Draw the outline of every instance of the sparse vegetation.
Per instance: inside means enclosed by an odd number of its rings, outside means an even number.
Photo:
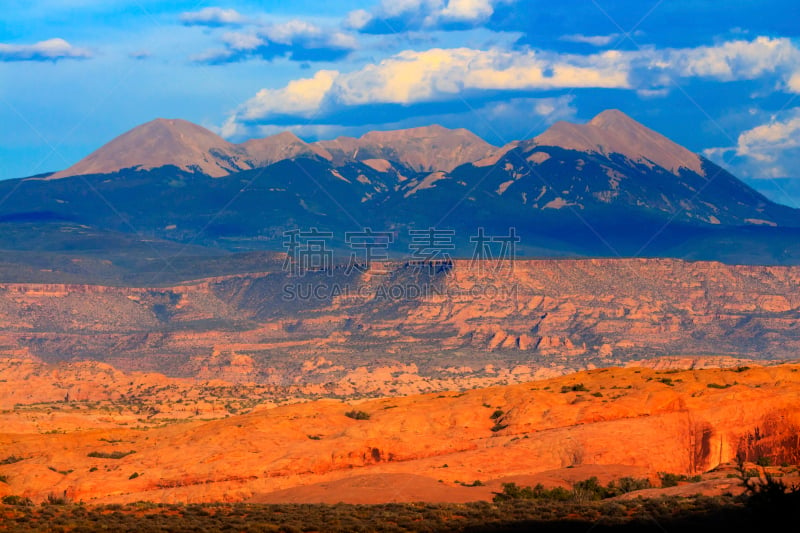
[[[471,483],[462,482],[456,480],[455,483],[459,484],[465,487],[475,487],[484,486],[484,483],[479,480],[475,480]]]
[[[2,460],[0,460],[0,465],[7,465],[16,463],[21,461],[25,458],[12,455]]]
[[[72,501],[65,493],[60,496],[53,493],[49,493],[46,498],[42,505],[55,505],[59,506],[68,505],[72,503]]]
[[[17,506],[32,506],[33,504],[32,500],[29,498],[16,495],[8,495],[3,497],[0,501],[1,502],[6,505]]]
[[[770,457],[764,456],[760,456],[755,460],[756,465],[763,467],[767,467],[772,465],[772,461]]]
[[[662,488],[672,487],[676,486],[680,483],[696,483],[702,481],[702,475],[689,476],[682,474],[659,472],[658,476],[660,480]]]
[[[126,452],[120,451],[107,452],[93,451],[87,454],[87,456],[92,458],[113,459],[120,459],[137,452],[131,450]]]
[[[369,420],[371,416],[367,412],[359,410],[352,410],[345,413],[345,416],[355,420]]]
[[[720,389],[724,389],[728,388],[732,386],[731,384],[725,384],[723,385],[715,383],[708,383],[706,388]]]
[[[93,506],[71,504],[66,496],[52,498],[42,506],[21,504],[3,509],[5,522],[15,531],[88,531],[107,530],[130,531],[254,531],[295,532],[308,531],[338,533],[357,531],[393,532],[404,531],[479,532],[552,531],[612,531],[618,527],[626,531],[676,531],[689,532],[763,530],[767,521],[771,527],[782,508],[794,512],[781,496],[777,500],[785,503],[772,507],[766,507],[728,495],[714,497],[696,496],[686,498],[670,497],[609,501],[575,501],[571,490],[561,487],[551,489],[524,487],[508,484],[501,493],[512,497],[497,498],[495,502],[475,502],[464,504],[417,504],[337,505],[216,503],[210,504],[159,504],[144,502]]]
[[[589,389],[582,383],[578,383],[571,386],[562,386],[561,393],[576,392],[589,392]]]

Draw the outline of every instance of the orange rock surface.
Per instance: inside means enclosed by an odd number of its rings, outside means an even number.
[[[256,405],[246,413],[208,420],[211,414],[174,419],[134,412],[122,399],[113,404],[91,403],[109,392],[86,387],[84,400],[7,407],[0,414],[0,464],[0,474],[8,481],[0,484],[0,494],[16,494],[40,500],[52,492],[87,502],[167,501],[461,501],[490,498],[503,482],[564,484],[596,474],[602,480],[620,476],[655,477],[657,472],[700,473],[732,460],[738,452],[752,460],[767,456],[775,463],[799,463],[800,365],[730,369],[662,370],[643,368],[604,368],[556,378],[508,386],[350,402],[326,400],[278,406]],[[165,413],[177,412],[192,388],[170,382],[154,400]],[[81,370],[115,376],[117,384],[165,379],[143,376],[124,377],[106,366]],[[0,372],[4,388],[25,386],[13,377],[18,370]],[[224,388],[206,389],[207,400],[213,403],[213,394],[234,394]],[[368,419],[346,417],[347,411],[364,411]],[[486,486],[464,487],[478,479]]]

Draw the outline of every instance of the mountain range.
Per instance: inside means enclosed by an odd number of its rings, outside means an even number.
[[[307,143],[290,132],[234,144],[197,125],[178,119],[156,119],[121,135],[71,167],[53,174],[0,182],[0,197],[9,197],[0,207],[0,248],[14,252],[7,261],[28,261],[30,272],[80,270],[71,256],[93,256],[98,269],[104,260],[136,271],[167,256],[227,256],[238,253],[286,251],[285,231],[315,228],[333,234],[327,244],[340,257],[350,253],[344,234],[366,228],[392,233],[389,256],[406,257],[415,247],[410,231],[432,228],[450,231],[451,238],[442,254],[471,258],[479,228],[493,236],[508,235],[511,227],[519,237],[517,255],[530,257],[631,256],[718,260],[733,263],[800,264],[800,211],[775,203],[712,162],[692,152],[616,110],[604,111],[585,124],[557,122],[539,136],[495,147],[467,130],[431,126]],[[43,259],[42,252],[56,250],[62,259]]]

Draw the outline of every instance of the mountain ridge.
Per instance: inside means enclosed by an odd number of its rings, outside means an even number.
[[[307,143],[290,132],[234,145],[200,127],[181,121],[157,120],[126,134],[100,150],[127,162],[121,171],[83,176],[93,192],[114,209],[98,208],[97,199],[62,179],[35,178],[0,182],[0,195],[15,194],[15,201],[0,206],[0,221],[35,223],[49,235],[43,242],[61,242],[66,238],[61,221],[128,234],[132,227],[152,238],[238,252],[283,250],[282,235],[298,228],[323,228],[337,237],[330,244],[342,254],[350,247],[341,237],[363,228],[393,232],[393,257],[408,255],[412,230],[438,227],[456,231],[459,241],[453,254],[463,256],[473,253],[469,239],[479,227],[504,236],[513,226],[524,241],[524,254],[541,257],[588,256],[646,256],[789,264],[800,263],[796,234],[800,229],[800,211],[776,204],[728,172],[613,109],[582,125],[555,124],[540,136],[497,149],[465,130],[451,130],[438,126],[366,134],[360,138],[342,138],[329,143]],[[9,249],[28,249],[20,237],[33,234],[10,225]],[[147,152],[150,146],[156,157],[146,166],[131,158]],[[179,156],[171,165],[147,169],[171,154]],[[439,154],[449,154],[438,167],[453,169],[429,171]],[[96,152],[83,163],[86,169],[102,160]],[[125,142],[139,142],[144,135],[147,139],[126,151]],[[191,160],[200,153],[200,165]]]
[[[284,160],[302,157],[316,157],[342,164],[355,161],[390,159],[416,171],[449,171],[461,164],[486,156],[498,149],[464,128],[451,129],[436,125],[406,129],[369,132],[358,138],[346,137],[308,143],[289,130],[263,138],[253,138],[238,144],[231,143],[206,128],[184,120],[158,118],[134,128],[116,137],[67,169],[56,172],[47,178],[52,180],[74,176],[116,172],[128,168],[140,168],[146,170],[171,165],[181,169],[199,171],[212,177],[223,177],[236,172],[258,168]]]

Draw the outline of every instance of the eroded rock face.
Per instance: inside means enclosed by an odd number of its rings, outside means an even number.
[[[331,393],[409,393],[521,381],[595,367],[666,356],[708,355],[768,360],[794,358],[800,351],[800,267],[731,266],[715,263],[689,263],[676,260],[591,260],[517,261],[512,272],[459,262],[424,273],[417,264],[381,264],[362,274],[312,273],[296,279],[281,271],[207,279],[166,288],[131,288],[73,285],[0,284],[0,346],[6,354],[25,353],[45,361],[99,360],[125,370],[154,371],[173,376],[213,378],[287,386],[301,384]]]
[[[111,405],[93,402],[111,390],[125,391],[128,382],[149,387],[160,384],[155,376],[124,375],[106,366],[81,366],[82,380],[90,381],[94,371],[109,389],[85,387],[85,400],[23,405],[0,413],[0,459],[13,458],[0,466],[0,472],[7,480],[0,490],[41,500],[53,492],[88,502],[167,501],[228,501],[254,498],[269,502],[302,495],[303,487],[352,480],[387,477],[430,489],[440,479],[440,498],[489,499],[501,482],[540,479],[551,485],[594,475],[652,477],[658,472],[694,474],[705,472],[744,453],[751,460],[766,458],[774,464],[797,462],[800,391],[800,366],[787,364],[770,367],[669,371],[640,368],[608,368],[510,386],[363,401],[356,404],[330,400],[279,406],[252,406],[243,414],[203,413],[176,423],[173,417],[190,400],[218,399],[226,385],[190,397],[185,382],[164,378],[155,402],[164,415],[131,414],[133,397],[119,398]],[[487,486],[470,494],[447,494],[446,489],[464,480],[478,479]],[[25,378],[18,367],[0,371],[0,378],[9,383]],[[393,501],[393,494],[384,490],[372,494],[370,501]],[[295,493],[268,494],[296,487]],[[348,411],[361,411],[365,416],[346,416]],[[74,375],[62,368],[62,378]]]

